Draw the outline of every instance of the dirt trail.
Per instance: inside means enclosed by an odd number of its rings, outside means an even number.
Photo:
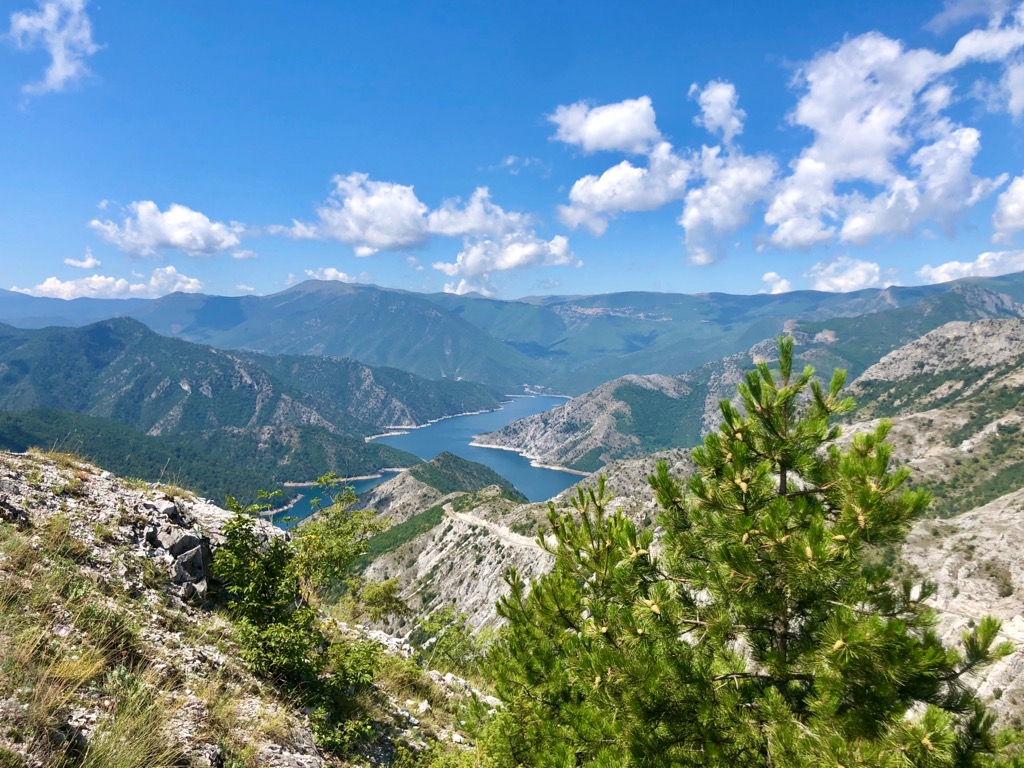
[[[454,519],[473,525],[485,528],[505,543],[516,547],[527,548],[539,551],[545,551],[538,544],[536,539],[518,534],[499,524],[483,519],[471,514],[454,511],[450,502],[443,507],[446,514]]]

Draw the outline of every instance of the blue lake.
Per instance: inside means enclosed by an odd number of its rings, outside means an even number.
[[[495,411],[448,418],[404,433],[378,437],[378,441],[409,452],[425,460],[432,459],[441,452],[448,451],[464,458],[486,465],[507,479],[531,501],[545,501],[582,479],[580,475],[563,471],[531,466],[530,461],[515,452],[470,445],[475,435],[497,430],[514,420],[541,412],[564,403],[564,398],[537,396],[533,397],[515,397]],[[303,489],[303,496],[285,515],[301,519],[310,513],[309,502],[316,494],[317,488]],[[351,481],[356,493],[362,493],[392,477],[394,473],[386,473],[380,478]]]

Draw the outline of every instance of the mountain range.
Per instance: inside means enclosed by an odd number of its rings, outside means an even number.
[[[613,460],[639,456],[671,448],[692,446],[719,423],[719,399],[731,396],[751,361],[773,355],[774,342],[766,340],[677,376],[651,375],[628,375],[606,383],[547,412],[520,419],[495,432],[479,436],[479,443],[514,449],[542,463],[593,472]],[[1010,296],[976,284],[962,283],[913,303],[851,317],[834,317],[824,320],[792,320],[785,327],[795,338],[797,360],[821,370],[845,369],[851,379],[895,349],[948,322],[1024,317],[1024,305]]]
[[[161,459],[168,475],[195,482],[198,490],[222,497],[225,483],[259,477],[259,484],[235,489],[241,497],[277,483],[309,481],[329,471],[347,477],[369,474],[386,467],[409,466],[419,461],[415,456],[364,438],[394,425],[412,426],[459,413],[497,407],[501,400],[499,392],[473,382],[424,379],[402,371],[369,367],[351,360],[326,357],[281,357],[227,352],[155,334],[139,321],[121,317],[77,328],[54,327],[28,331],[0,325],[0,409],[4,410],[0,446],[22,450],[28,445],[72,441],[116,470],[148,476]]]
[[[122,314],[137,319],[160,334],[221,348],[275,354],[348,356],[368,365],[396,367],[429,379],[465,379],[491,385],[509,394],[527,387],[544,387],[575,396],[625,374],[678,374],[738,352],[782,331],[790,320],[810,322],[863,315],[903,307],[949,292],[954,286],[976,285],[1024,302],[1024,274],[972,279],[937,285],[863,290],[847,294],[801,291],[774,295],[680,294],[635,292],[586,296],[546,296],[507,301],[484,297],[418,293],[332,281],[306,281],[273,295],[229,297],[178,293],[151,300],[46,299],[0,290],[0,321],[24,328],[51,325],[81,325]]]

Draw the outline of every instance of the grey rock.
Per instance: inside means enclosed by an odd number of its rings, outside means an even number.
[[[141,502],[140,507],[145,512],[151,512],[165,518],[169,521],[178,525],[184,525],[185,521],[182,517],[180,512],[174,502],[166,499],[157,499],[155,500],[146,500]]]
[[[201,602],[206,599],[208,591],[208,584],[205,578],[195,582],[186,582],[183,587],[182,594],[183,600],[187,602]]]
[[[179,556],[172,565],[171,574],[171,581],[176,584],[190,583],[194,584],[205,580],[207,571],[203,547],[197,546]]]
[[[150,543],[166,550],[175,558],[186,552],[203,544],[203,539],[193,531],[166,524],[157,528]],[[150,539],[147,532],[147,541]]]

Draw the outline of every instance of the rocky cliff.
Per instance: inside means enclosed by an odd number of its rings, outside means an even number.
[[[191,766],[274,766],[297,768],[390,762],[401,744],[414,751],[438,740],[463,743],[453,711],[473,693],[466,681],[424,670],[409,659],[413,649],[395,638],[321,616],[332,632],[383,654],[379,669],[388,669],[361,705],[366,731],[360,758],[351,764],[332,757],[315,743],[310,715],[271,683],[252,675],[240,658],[235,627],[221,607],[223,599],[209,569],[231,514],[183,489],[122,479],[68,454],[0,453],[0,766],[15,768],[70,765],[164,768]],[[256,536],[262,543],[288,534],[257,519]]]

